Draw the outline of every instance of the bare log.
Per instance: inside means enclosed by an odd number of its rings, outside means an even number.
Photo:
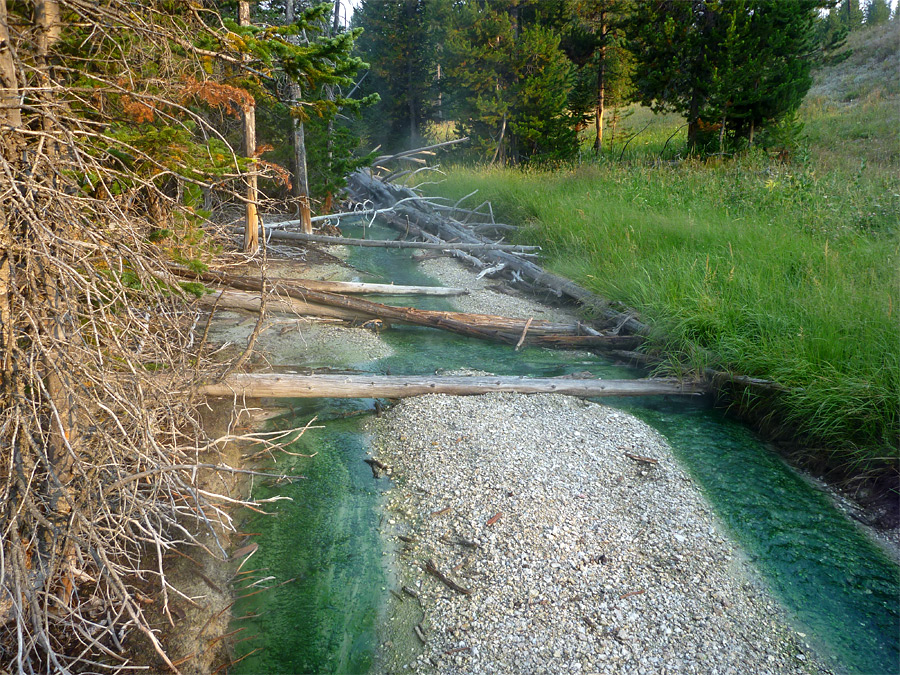
[[[535,378],[490,376],[486,377],[440,376],[322,375],[272,374],[231,374],[225,381],[202,384],[197,388],[198,393],[210,396],[223,396],[289,398],[325,397],[330,398],[397,398],[430,394],[475,395],[493,392],[539,393],[554,393],[586,397],[665,395],[697,395],[707,392],[704,384],[667,379],[606,380]]]
[[[322,244],[345,245],[364,247],[425,249],[433,249],[486,250],[511,251],[531,251],[540,250],[540,246],[528,246],[509,244],[485,243],[451,243],[447,242],[439,243],[386,240],[378,240],[308,234],[303,232],[287,232],[279,230],[273,230],[266,235],[268,240],[297,241],[305,241]],[[243,228],[235,228],[236,232],[243,233]]]
[[[347,320],[370,319],[369,315],[345,309],[320,305],[296,298],[286,297],[270,297],[267,303],[267,310],[271,311],[297,314],[303,316],[319,316],[334,317]],[[224,289],[202,296],[198,302],[201,306],[209,308],[216,307],[220,309],[237,309],[254,312],[260,311],[261,299],[259,295],[230,289]]]
[[[304,279],[279,279],[283,283],[295,283],[309,289],[334,293],[354,295],[359,294],[392,295],[458,296],[469,294],[469,289],[451,287],[399,285],[391,284],[380,284],[357,282],[323,281]]]
[[[447,141],[432,145],[406,151],[393,155],[387,155],[376,157],[372,164],[384,163],[393,160],[413,156],[417,154],[425,153],[437,149],[465,142],[469,140],[468,136],[463,138]]]
[[[272,304],[270,308],[304,315],[323,316],[357,319],[377,318],[387,322],[417,325],[446,330],[462,335],[505,342],[514,345],[520,338],[527,320],[500,316],[438,311],[392,306],[337,294],[313,290],[302,285],[301,279],[290,282],[271,280],[274,293],[288,296],[284,304]],[[531,323],[526,343],[551,346],[623,349],[634,348],[640,339],[631,336],[581,335],[580,323],[565,324],[536,320]],[[245,290],[259,291],[262,285],[259,279],[233,276],[214,272],[206,272],[198,275],[180,268],[172,268],[176,273]],[[258,311],[258,301],[245,294],[236,295],[231,291],[221,299],[232,307]],[[215,301],[206,296],[201,302],[211,304]],[[326,312],[328,308],[345,311]]]
[[[557,294],[571,298],[608,321],[617,323],[625,319],[624,328],[629,332],[641,335],[649,335],[649,327],[634,318],[611,307],[608,301],[564,278],[550,273],[537,265],[520,257],[505,251],[483,250],[478,257],[495,264],[505,263],[510,270],[514,270],[535,284],[549,289]],[[423,229],[434,232],[443,239],[456,239],[466,243],[492,243],[463,225],[427,212],[422,208],[415,208],[407,203],[396,208],[396,216],[384,219],[396,228],[401,224],[404,216],[412,223]],[[369,192],[380,203],[387,204],[400,192],[395,186],[386,186],[375,178],[362,172],[356,172],[350,178],[353,191],[358,195]],[[459,209],[455,207],[433,207],[439,210]]]

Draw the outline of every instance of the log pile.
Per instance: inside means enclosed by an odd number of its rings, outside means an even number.
[[[395,186],[380,180],[363,171],[358,171],[350,177],[348,188],[356,200],[369,199],[382,209],[403,200],[391,213],[386,212],[379,214],[383,220],[402,232],[418,233],[426,232],[445,241],[487,245],[496,243],[472,230],[463,223],[437,211],[444,210],[431,207],[421,199],[410,201],[410,197],[417,197],[409,188]],[[476,257],[487,265],[503,265],[506,271],[518,276],[532,285],[544,289],[558,297],[567,297],[590,311],[607,325],[637,335],[649,335],[649,328],[635,318],[633,314],[622,312],[612,307],[610,302],[567,279],[548,272],[534,263],[508,251],[483,249],[476,251]]]
[[[530,318],[512,318],[492,315],[424,310],[408,307],[397,307],[311,288],[301,279],[269,280],[276,297],[269,299],[269,310],[295,313],[300,315],[337,317],[353,321],[378,319],[388,325],[395,323],[435,328],[466,336],[498,341],[514,345],[521,344],[571,348],[575,347],[619,350],[635,348],[641,340],[638,336],[602,335],[579,323],[556,323]],[[194,273],[187,270],[172,268],[178,274],[222,286],[215,296],[206,296],[201,300],[205,305],[256,311],[260,311],[261,296],[239,292],[248,291],[262,292],[262,279],[214,272]]]

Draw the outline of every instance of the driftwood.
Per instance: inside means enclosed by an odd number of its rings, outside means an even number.
[[[463,595],[471,595],[471,591],[461,586],[439,571],[433,560],[430,559],[426,561],[424,568],[426,572],[427,572],[439,580],[449,588]]]
[[[299,241],[323,244],[406,249],[434,249],[438,250],[455,248],[459,250],[533,251],[541,249],[539,246],[528,246],[482,242],[451,243],[447,242],[439,243],[389,240],[376,240],[308,234],[301,232],[289,232],[277,230],[272,230],[265,233],[267,240],[290,241]],[[243,233],[243,228],[233,228],[236,233]]]
[[[416,207],[410,206],[415,194],[410,188],[387,185],[363,171],[359,171],[350,176],[348,188],[356,200],[371,198],[387,211],[382,214],[382,219],[400,231],[425,232],[429,230],[446,239],[457,239],[464,242],[490,242],[461,223],[434,213],[436,212],[486,216],[478,211],[459,207],[459,202],[453,206],[430,205],[419,197]],[[650,331],[648,326],[637,320],[633,311],[618,311],[606,300],[562,277],[547,272],[533,263],[508,252],[484,250],[478,253],[479,268],[503,264],[524,284],[526,279],[536,288],[544,287],[559,296],[571,298],[605,320],[609,326],[615,326],[615,333],[621,331],[647,337]],[[776,394],[787,391],[786,387],[774,381],[729,373],[706,368],[704,374],[716,388],[726,385],[751,388],[770,394]],[[648,367],[661,362],[654,357],[622,348],[611,351],[614,355]]]
[[[277,398],[398,398],[428,394],[475,395],[493,392],[540,393],[554,393],[587,397],[663,395],[695,395],[705,393],[706,389],[702,384],[669,379],[602,380],[510,377],[420,376],[342,375],[258,374],[235,374],[227,376],[224,381],[201,384],[197,388],[198,393],[211,396],[225,396]]]
[[[293,283],[304,287],[308,289],[340,294],[356,295],[361,294],[386,295],[414,295],[437,296],[456,296],[469,294],[469,290],[462,288],[431,286],[417,286],[355,282],[323,281],[303,279],[280,279],[282,283]]]
[[[513,270],[536,285],[545,287],[558,295],[564,295],[576,301],[612,324],[623,322],[623,327],[629,332],[640,335],[647,335],[650,328],[633,317],[613,309],[608,301],[564,278],[550,273],[533,263],[508,252],[484,250],[478,257],[495,264],[506,263],[508,270]],[[405,203],[397,208],[393,214],[389,213],[382,214],[383,219],[397,229],[405,229],[408,221],[427,231],[433,232],[443,239],[455,239],[465,243],[491,243],[488,239],[477,235],[465,226],[428,212],[422,207]],[[350,176],[351,191],[358,196],[369,194],[382,205],[388,206],[391,199],[409,198],[411,191],[387,185],[362,171],[358,171]],[[444,211],[456,207],[439,207]]]
[[[303,316],[332,317],[350,321],[370,319],[369,315],[344,309],[308,302],[302,299],[287,297],[272,297],[267,302],[267,311],[291,313]],[[254,312],[260,312],[261,300],[259,295],[228,289],[222,289],[213,293],[202,296],[197,302],[202,306],[208,308],[216,307],[220,309],[236,309]]]
[[[426,310],[404,307],[396,307],[322,291],[317,291],[304,287],[302,280],[293,280],[289,283],[272,279],[270,283],[274,291],[289,297],[273,302],[272,309],[316,316],[329,316],[351,319],[380,319],[384,321],[436,328],[467,336],[504,342],[515,345],[521,337],[528,320],[489,315]],[[532,319],[525,344],[567,347],[586,347],[616,349],[633,349],[641,339],[630,336],[582,335],[581,324],[564,324]],[[262,280],[246,277],[239,277],[211,271],[199,274],[175,268],[176,273],[245,290],[261,291]],[[240,308],[258,311],[259,301],[233,291],[222,292],[219,306],[235,307],[239,301],[246,306]],[[207,296],[200,301],[208,305],[214,304],[215,300]]]
[[[451,140],[431,145],[406,151],[392,155],[385,155],[377,157],[373,162],[375,164],[382,164],[387,162],[393,160],[414,156],[418,154],[435,154],[431,151],[438,149],[462,143],[468,141],[468,137]]]

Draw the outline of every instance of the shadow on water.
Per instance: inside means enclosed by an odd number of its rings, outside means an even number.
[[[640,417],[666,437],[682,463],[701,486],[719,516],[811,643],[835,659],[837,670],[852,673],[894,673],[898,671],[898,594],[900,570],[833,506],[825,496],[788,467],[745,428],[728,420],[703,402],[650,398],[601,400]],[[390,574],[382,553],[389,544],[379,538],[378,506],[388,479],[374,480],[369,466],[363,462],[368,444],[359,416],[329,421],[326,428],[311,430],[287,449],[316,456],[279,458],[277,471],[302,473],[307,478],[290,484],[256,486],[255,497],[290,496],[294,501],[267,505],[274,516],[248,514],[241,529],[256,533],[259,549],[243,568],[257,570],[237,584],[241,596],[258,590],[246,586],[259,578],[274,577],[263,586],[295,579],[292,583],[238,600],[233,615],[251,617],[234,621],[234,628],[244,628],[235,649],[236,659],[249,654],[231,673],[366,672],[372,665]],[[394,349],[394,356],[365,363],[330,364],[392,374],[426,374],[465,367],[505,375],[554,376],[585,371],[604,378],[638,378],[640,374],[585,352],[526,348],[522,350],[423,328],[395,327],[381,336]],[[403,284],[434,284],[418,270],[409,251],[355,248],[350,261],[377,276],[359,279],[374,282],[378,277]],[[314,414],[325,420],[372,407],[372,400],[291,400],[292,412],[274,423],[283,428],[305,424]],[[452,303],[444,298],[416,299],[416,307],[450,310]],[[390,238],[380,227],[366,232],[372,238]],[[393,304],[409,304],[410,298],[383,298]],[[344,228],[348,237],[361,234]]]

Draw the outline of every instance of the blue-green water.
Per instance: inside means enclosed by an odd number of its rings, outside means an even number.
[[[791,470],[744,427],[729,420],[702,400],[664,399],[602,400],[633,413],[665,435],[678,457],[702,487],[716,511],[813,646],[848,673],[900,673],[900,613],[898,609],[899,569],[831,504],[827,497]],[[389,595],[377,510],[387,479],[375,480],[364,458],[367,445],[359,416],[329,421],[324,429],[310,430],[288,450],[316,456],[279,459],[278,471],[302,473],[307,478],[287,485],[257,487],[253,496],[286,495],[295,501],[267,505],[274,516],[248,515],[242,527],[261,547],[244,567],[255,571],[236,585],[240,590],[261,577],[275,577],[262,586],[297,580],[237,601],[234,611],[236,628],[245,628],[235,649],[237,658],[250,654],[230,670],[235,673],[354,673],[368,671],[374,657],[380,613]],[[465,367],[501,374],[552,376],[587,370],[605,378],[640,377],[636,371],[581,352],[526,348],[516,353],[511,347],[426,329],[397,326],[381,335],[394,348],[394,356],[366,363],[318,363],[395,374],[424,374]],[[416,269],[409,252],[383,249],[355,249],[351,263],[384,279],[404,284],[435,283]],[[294,400],[292,413],[276,423],[284,427],[302,425],[314,415],[324,419],[372,407],[372,400]],[[417,300],[417,307],[451,309],[447,298]],[[367,236],[386,239],[391,232],[378,228]],[[385,298],[385,302],[408,303],[410,299]],[[237,591],[239,596],[257,591],[255,587]]]

